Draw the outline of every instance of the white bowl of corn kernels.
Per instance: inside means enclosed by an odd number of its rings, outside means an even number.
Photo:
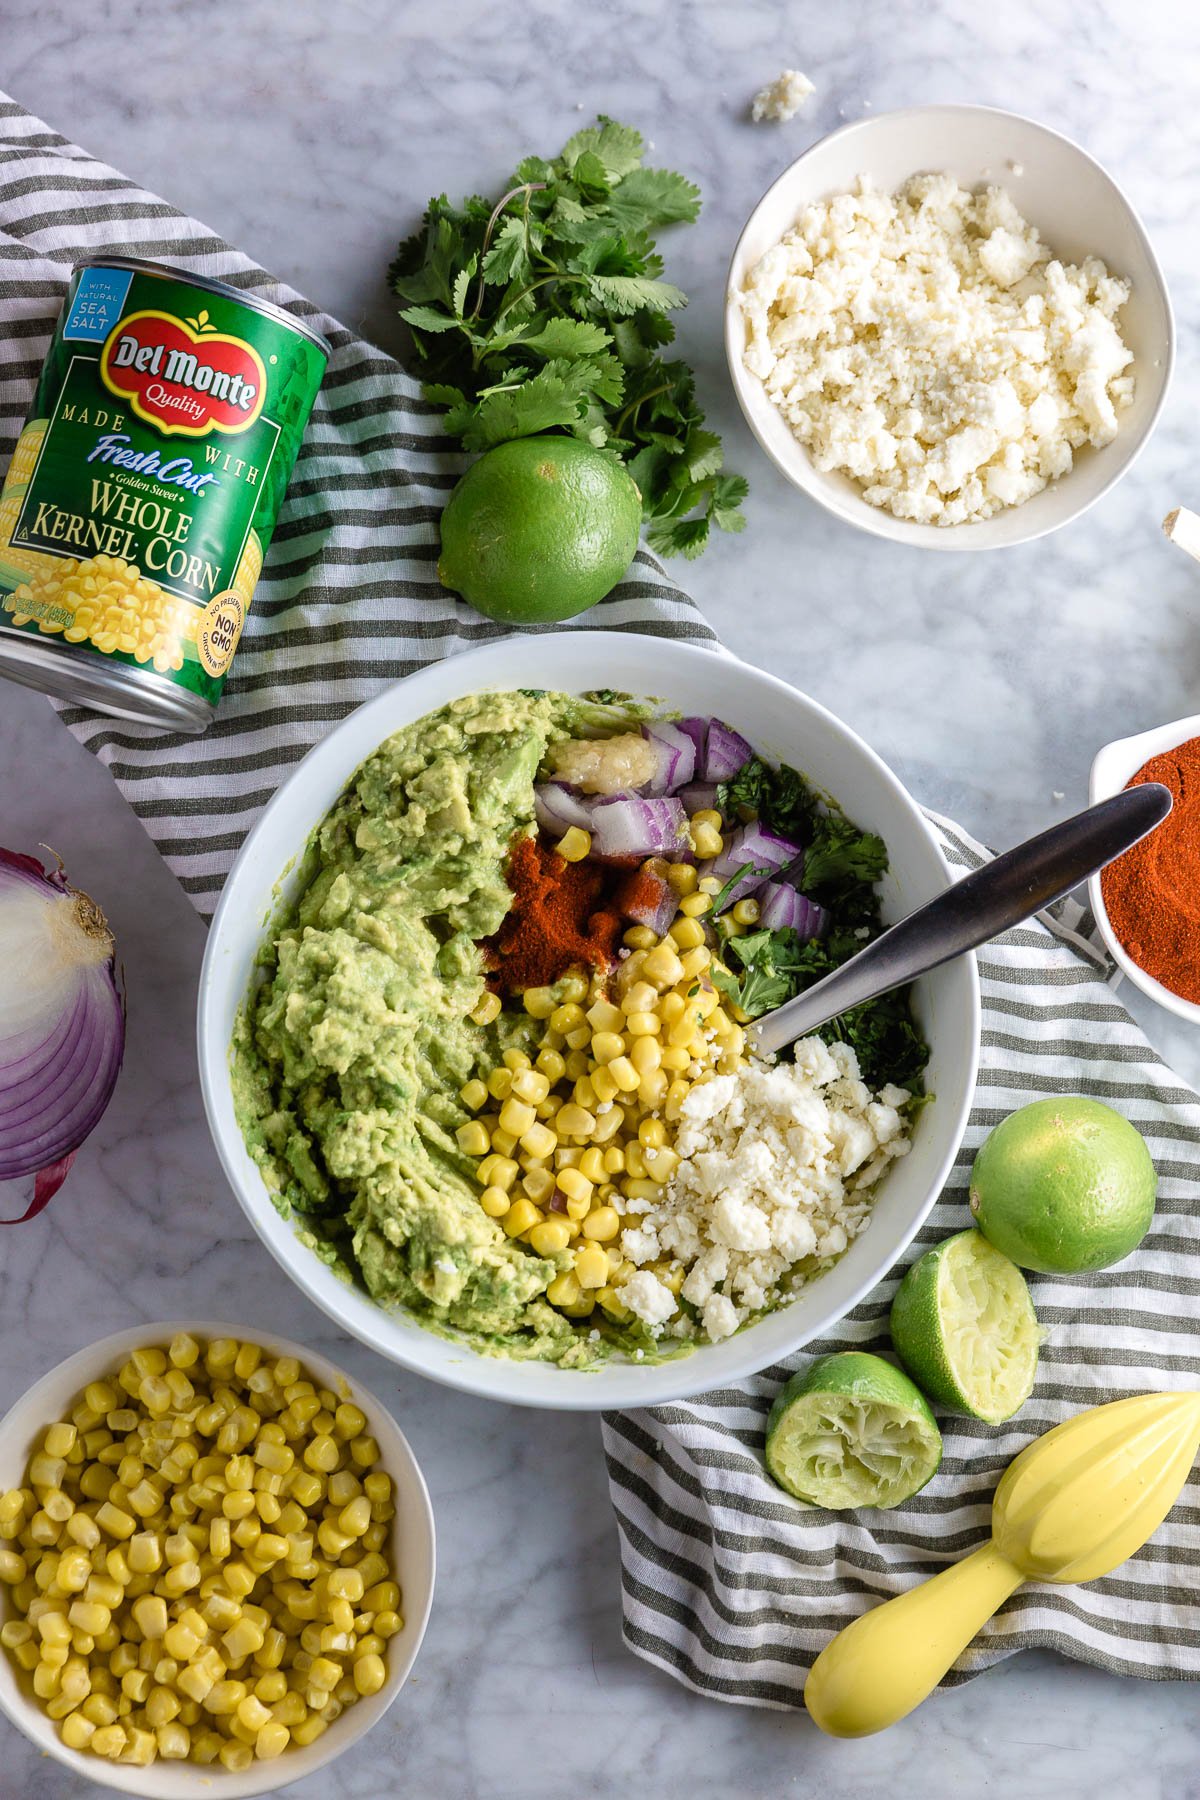
[[[0,1422],[0,1709],[40,1748],[84,1780],[154,1800],[243,1800],[315,1773],[366,1734],[394,1701],[416,1658],[429,1614],[436,1565],[429,1493],[408,1443],[381,1402],[326,1359],[294,1343],[220,1323],[185,1321],[135,1327],[80,1350],[33,1385]]]

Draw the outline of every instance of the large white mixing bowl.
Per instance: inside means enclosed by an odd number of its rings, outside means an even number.
[[[932,1050],[927,1082],[937,1100],[918,1114],[911,1153],[881,1181],[871,1223],[836,1266],[790,1304],[729,1339],[660,1365],[615,1361],[591,1374],[481,1355],[373,1302],[365,1291],[348,1285],[306,1248],[274,1206],[235,1120],[228,1056],[235,1015],[246,994],[262,933],[306,841],[359,765],[387,736],[453,699],[475,691],[532,686],[575,691],[606,687],[659,697],[685,714],[716,714],[742,732],[763,755],[788,760],[834,797],[858,823],[883,835],[892,864],[883,888],[885,917],[896,918],[944,889],[951,878],[930,830],[905,788],[860,737],[818,704],[771,676],[711,650],[632,634],[574,631],[502,640],[421,670],[357,710],[306,756],[269,804],[236,859],[214,919],[201,978],[198,1027],[200,1073],[209,1122],[228,1178],[253,1225],[277,1261],[322,1310],[361,1340],[406,1367],[463,1390],[508,1402],[571,1409],[641,1407],[729,1383],[775,1362],[829,1329],[885,1274],[915,1234],[947,1177],[963,1134],[975,1081],[980,1030],[978,976],[971,956],[946,966],[917,984],[917,1013]]]

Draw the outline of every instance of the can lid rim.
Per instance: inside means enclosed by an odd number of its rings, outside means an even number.
[[[75,265],[74,272],[92,268],[113,268],[146,274],[178,282],[231,299],[271,318],[305,336],[328,360],[333,349],[324,336],[304,320],[280,305],[223,281],[150,259],[119,255],[98,255],[83,259]]]

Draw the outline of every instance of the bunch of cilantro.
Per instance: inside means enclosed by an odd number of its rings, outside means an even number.
[[[577,132],[554,160],[526,157],[497,203],[476,196],[455,207],[443,195],[431,201],[420,232],[402,244],[389,272],[414,344],[411,365],[431,403],[446,408],[445,429],[471,451],[482,452],[509,439],[560,431],[612,452],[625,463],[640,491],[650,546],[663,554],[700,555],[713,527],[739,532],[747,483],[724,472],[721,439],[705,428],[688,365],[660,354],[675,336],[670,314],[687,303],[681,290],[663,279],[653,234],[660,227],[697,218],[700,191],[677,172],[643,168],[640,133],[601,116],[596,126]]]
[[[887,849],[879,835],[861,830],[841,812],[822,804],[799,772],[785,764],[776,768],[754,757],[734,777],[718,786],[717,805],[726,819],[760,819],[766,828],[804,845],[803,892],[826,909],[830,920],[824,937],[803,942],[794,928],[766,929],[726,938],[722,949],[727,961],[741,967],[737,975],[714,970],[716,985],[752,1018],[777,1008],[853,956],[882,929],[876,884],[887,869]],[[919,1093],[929,1052],[912,1016],[910,990],[905,988],[845,1012],[819,1032],[828,1041],[839,1039],[854,1047],[863,1079],[874,1088],[891,1082]]]

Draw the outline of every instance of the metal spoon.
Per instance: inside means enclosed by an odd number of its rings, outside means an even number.
[[[754,1025],[754,1049],[771,1053],[812,1032],[845,1011],[877,997],[990,940],[1047,907],[1149,833],[1166,818],[1172,807],[1171,791],[1160,783],[1145,783],[1127,789],[1050,828],[997,857],[882,933],[853,958]]]

